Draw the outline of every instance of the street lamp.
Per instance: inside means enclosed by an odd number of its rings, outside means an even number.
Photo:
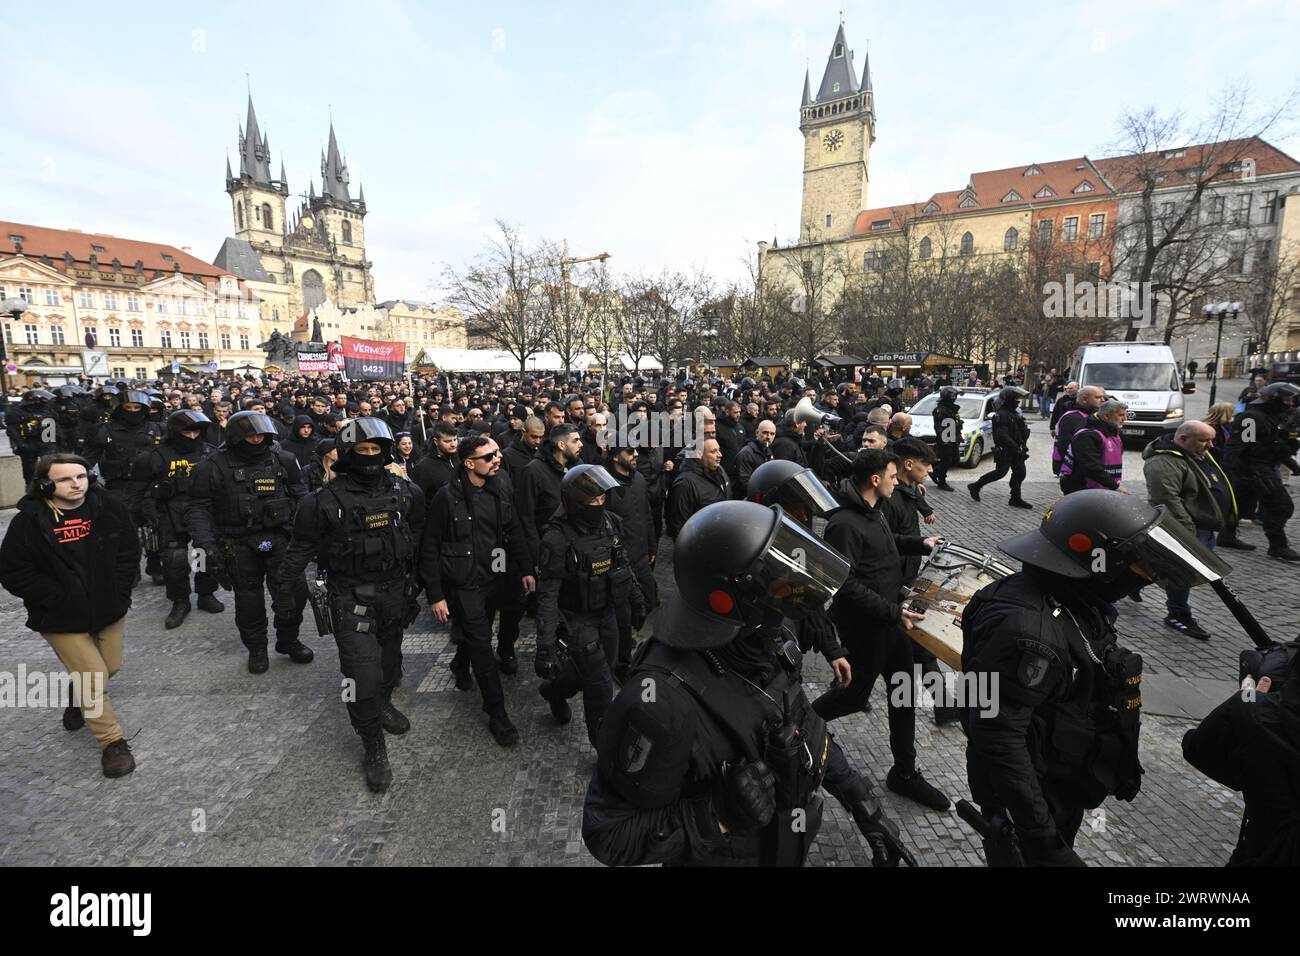
[[[1215,403],[1217,391],[1217,382],[1220,372],[1221,347],[1223,326],[1225,317],[1229,315],[1234,323],[1243,307],[1242,302],[1220,302],[1204,306],[1203,313],[1206,317],[1217,317],[1217,334],[1214,367],[1215,371],[1212,380],[1208,403],[1212,407]]]
[[[8,389],[7,368],[8,358],[4,336],[0,332],[0,407],[7,409],[8,403]],[[16,326],[19,317],[28,308],[28,303],[21,298],[6,298],[0,302],[0,314],[9,316]]]

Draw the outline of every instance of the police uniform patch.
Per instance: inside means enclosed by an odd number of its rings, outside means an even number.
[[[653,741],[634,727],[629,727],[624,739],[623,754],[624,772],[630,775],[640,772],[645,766],[653,748]]]
[[[1017,671],[1017,679],[1024,688],[1033,689],[1042,684],[1054,664],[1059,663],[1059,657],[1053,648],[1040,642],[1028,639],[1019,639],[1017,643],[1021,653]]]

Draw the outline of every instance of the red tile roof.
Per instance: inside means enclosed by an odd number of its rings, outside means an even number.
[[[1300,162],[1258,137],[1211,144],[1203,144],[1162,151],[1096,160],[1096,165],[1116,189],[1127,192],[1141,192],[1140,172],[1162,172],[1166,177],[1161,187],[1185,186],[1196,180],[1195,170],[1207,165],[1216,167],[1212,179],[1227,180],[1239,177],[1240,173],[1224,168],[1227,163],[1249,158],[1255,161],[1255,175],[1260,176],[1300,171]],[[1185,176],[1184,171],[1192,171],[1192,177]]]
[[[146,272],[175,272],[177,262],[183,275],[217,278],[224,274],[218,267],[170,245],[121,238],[106,234],[86,233],[76,230],[53,229],[34,225],[0,221],[0,255],[9,255],[17,252],[11,236],[22,236],[21,247],[23,255],[34,260],[47,255],[57,268],[62,268],[65,254],[70,253],[80,268],[87,268],[91,254],[96,255],[100,271],[111,272],[113,258],[119,259],[123,271],[132,271],[137,261],[141,261]],[[94,246],[100,246],[104,252],[95,252]],[[164,259],[164,255],[170,256],[171,261]]]

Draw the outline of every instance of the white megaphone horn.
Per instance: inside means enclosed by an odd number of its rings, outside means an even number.
[[[834,424],[843,421],[839,417],[822,411],[815,407],[810,397],[803,397],[792,410],[791,419],[794,424],[804,423],[816,426]]]

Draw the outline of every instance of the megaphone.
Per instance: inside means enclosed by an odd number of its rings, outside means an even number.
[[[824,412],[815,407],[810,397],[803,397],[791,411],[790,418],[793,424],[805,423],[816,426],[836,424],[842,421],[840,417]]]

